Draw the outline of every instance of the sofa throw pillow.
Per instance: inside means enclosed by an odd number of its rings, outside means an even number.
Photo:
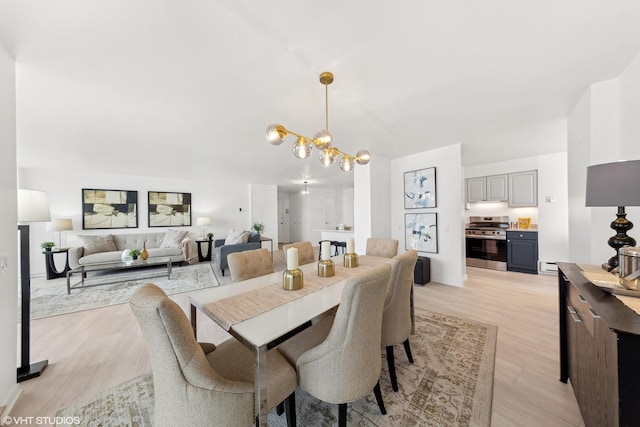
[[[249,233],[244,231],[239,231],[231,230],[225,240],[225,245],[237,244],[241,243],[245,243],[248,241]]]
[[[81,241],[84,248],[83,256],[85,256],[96,253],[105,252],[116,251],[118,250],[111,234],[106,235],[100,235],[92,236],[88,235],[84,236],[78,236]]]
[[[187,235],[189,231],[173,230],[168,230],[165,235],[161,244],[160,247],[175,247],[179,248],[181,242]]]

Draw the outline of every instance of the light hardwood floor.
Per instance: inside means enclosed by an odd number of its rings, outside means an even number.
[[[492,426],[528,426],[563,427],[584,425],[571,387],[559,381],[557,290],[557,278],[552,275],[534,275],[468,268],[464,289],[433,283],[415,287],[415,302],[417,307],[454,315],[499,326],[498,332],[493,401]],[[137,324],[126,304],[32,321],[32,362],[47,358],[50,364],[42,376],[20,384],[22,395],[11,412],[12,416],[54,417],[57,410],[148,371],[150,367],[146,348]],[[218,342],[228,336],[203,316],[198,316],[199,340]],[[188,312],[188,295],[182,294],[172,297]],[[284,257],[280,251],[275,254],[275,269],[283,269]],[[61,278],[46,282],[52,286],[65,286]],[[217,276],[223,284],[229,282],[229,277],[221,277]]]

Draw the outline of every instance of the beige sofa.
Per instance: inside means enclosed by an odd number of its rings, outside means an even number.
[[[69,266],[73,269],[83,266],[108,262],[122,261],[123,250],[136,248],[141,250],[146,241],[146,248],[150,258],[157,257],[171,257],[173,262],[185,262],[192,263],[197,261],[197,249],[195,241],[186,231],[171,230],[165,232],[149,233],[114,234],[94,235],[79,235],[78,237],[84,246],[72,247],[69,251]]]

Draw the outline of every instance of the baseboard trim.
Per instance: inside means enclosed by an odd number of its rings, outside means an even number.
[[[0,416],[0,426],[5,426],[3,421],[5,416],[9,415],[11,412],[21,394],[22,390],[20,386],[16,383],[9,393],[6,400],[6,405]]]

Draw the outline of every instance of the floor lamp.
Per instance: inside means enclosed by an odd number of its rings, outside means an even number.
[[[43,191],[18,189],[18,222],[28,224],[18,224],[18,229],[20,233],[20,264],[21,286],[21,356],[20,365],[17,369],[17,382],[21,382],[41,375],[48,364],[48,360],[41,361],[31,364],[30,359],[30,292],[31,288],[30,277],[30,261],[29,222],[47,222],[51,220],[48,202],[47,193]]]

